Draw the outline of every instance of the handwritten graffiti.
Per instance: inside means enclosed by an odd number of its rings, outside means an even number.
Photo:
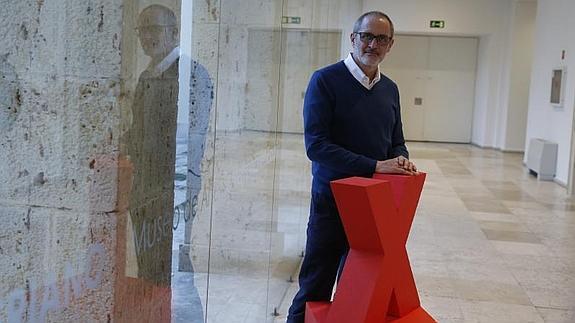
[[[146,219],[138,223],[133,223],[135,245],[137,254],[138,255],[148,251],[166,239],[171,238],[170,228],[176,231],[182,218],[186,224],[191,218],[195,216],[195,211],[197,203],[197,195],[191,201],[187,200],[175,206],[173,212],[173,218],[167,215]]]
[[[145,219],[139,223],[134,223],[135,240],[135,244],[137,255],[139,255],[149,250],[166,239],[171,237],[172,218],[166,214],[162,216]]]
[[[11,291],[2,303],[6,305],[8,323],[25,322],[45,322],[50,311],[66,308],[75,301],[86,295],[87,291],[98,289],[103,279],[104,265],[104,261],[106,258],[106,253],[103,245],[97,243],[89,246],[87,253],[87,258],[85,266],[79,266],[85,271],[79,272],[75,268],[72,263],[65,263],[63,276],[59,280],[53,271],[46,276],[43,282],[32,281],[26,280],[26,284],[25,288],[19,288]]]
[[[174,217],[173,230],[177,230],[182,217],[185,223],[189,222],[191,218],[195,217],[198,201],[198,197],[197,195],[192,198],[191,202],[189,199],[177,205],[174,209]]]

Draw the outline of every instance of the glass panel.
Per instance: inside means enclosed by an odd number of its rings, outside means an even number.
[[[180,45],[180,89],[178,121],[174,220],[175,229],[172,252],[172,277],[172,322],[205,322],[205,313],[207,286],[207,271],[201,259],[192,259],[191,244],[198,241],[191,238],[196,227],[208,224],[211,213],[211,170],[208,161],[213,159],[212,141],[213,131],[213,113],[215,102],[214,83],[216,79],[215,72],[210,70],[206,56],[201,54],[197,49],[204,44],[196,39],[199,30],[195,30],[194,5],[193,1],[187,1],[182,4],[182,21],[181,25],[182,35]],[[202,37],[201,41],[208,40]]]
[[[302,104],[308,80],[313,70],[339,60],[346,33],[338,29],[356,5],[324,0],[209,0],[167,0],[109,1],[95,7],[92,2],[37,2],[33,11],[28,3],[14,5],[14,15],[4,15],[11,29],[0,25],[0,31],[11,36],[1,40],[5,53],[0,53],[0,145],[0,223],[0,270],[0,321],[93,321],[216,322],[269,322],[283,319],[293,296],[304,244],[309,205],[310,165],[303,147]]]
[[[307,29],[283,28],[282,33],[282,60],[279,96],[280,100],[280,124],[277,129],[277,145],[276,174],[278,183],[275,188],[274,215],[272,231],[276,238],[272,242],[272,251],[270,275],[269,310],[280,315],[285,315],[297,288],[296,280],[305,245],[305,237],[309,208],[309,196],[311,180],[311,165],[306,156],[303,141],[303,122],[302,115],[303,99],[309,78],[316,69],[336,62],[339,58],[341,31],[314,31]]]
[[[175,176],[176,152],[176,141],[179,83],[179,65],[180,5],[178,1],[166,1],[161,4],[152,4],[147,1],[137,1],[125,6],[122,61],[124,104],[123,108],[121,135],[119,139],[119,189],[118,202],[121,206],[118,221],[117,248],[117,279],[115,283],[114,314],[115,321],[139,320],[166,321],[170,319],[172,266],[172,234],[174,201],[179,201],[180,197],[174,194],[174,184],[181,182],[181,174]],[[156,308],[154,314],[150,314],[149,308]]]
[[[271,316],[266,309],[270,250],[270,228],[273,209],[273,199],[275,180],[275,130],[277,126],[277,105],[278,71],[280,55],[278,33],[273,31],[278,27],[282,1],[243,1],[240,6],[236,1],[222,1],[220,7],[221,19],[219,24],[217,102],[215,121],[213,208],[209,257],[209,281],[207,319],[212,322],[266,322]]]
[[[276,239],[272,240],[272,249],[269,290],[268,311],[276,314],[279,322],[284,322],[289,307],[298,288],[297,279],[305,246],[306,231],[309,212],[311,176],[310,163],[305,153],[303,142],[303,120],[302,113],[303,101],[309,78],[315,70],[338,61],[341,57],[342,39],[346,40],[341,29],[341,17],[346,17],[338,1],[290,1],[284,1],[284,17],[301,17],[301,23],[286,23],[282,24],[282,57],[280,69],[280,86],[278,94],[280,102],[277,132],[277,148],[276,175],[278,184],[274,188],[275,192],[273,228]],[[295,19],[289,18],[289,22]]]
[[[338,27],[343,11],[338,2],[318,1],[263,1],[250,0],[239,3],[232,1],[193,1],[191,58],[204,65],[213,82],[215,94],[201,170],[202,182],[196,216],[192,218],[189,243],[189,255],[194,272],[194,280],[208,322],[265,322],[284,317],[296,287],[295,282],[303,252],[309,205],[310,165],[303,148],[302,104],[308,80],[314,70],[337,61],[341,55],[343,33]],[[189,145],[188,159],[194,149]]]
[[[279,39],[272,33],[267,37],[260,38],[259,30],[272,30],[278,23],[281,9],[280,2],[267,2],[245,1],[240,5],[233,1],[210,2],[193,1],[192,47],[192,58],[205,67],[214,85],[214,98],[204,151],[200,170],[202,179],[196,212],[190,232],[189,255],[194,271],[194,280],[208,322],[229,322],[240,320],[250,322],[263,322],[270,316],[266,309],[270,247],[269,229],[272,212],[275,152],[275,130],[277,122],[277,98],[279,55]],[[251,46],[266,49],[265,56],[253,56],[249,50]],[[194,167],[191,162],[193,149],[189,145],[188,164],[190,169]],[[262,78],[261,74],[268,74],[267,78]],[[190,103],[190,115],[194,105]]]

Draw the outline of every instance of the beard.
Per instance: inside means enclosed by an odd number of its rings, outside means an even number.
[[[371,66],[375,67],[381,63],[383,59],[383,55],[377,52],[373,51],[363,51],[359,56],[359,61],[363,64],[367,66]]]

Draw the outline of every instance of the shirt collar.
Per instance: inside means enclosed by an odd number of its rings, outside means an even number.
[[[344,61],[347,68],[357,81],[361,83],[366,89],[370,90],[376,83],[380,81],[381,78],[379,66],[378,67],[376,75],[374,79],[370,82],[368,77],[361,69],[354,60],[351,52]]]
[[[180,46],[176,47],[164,58],[154,67],[154,71],[158,74],[160,74],[164,72],[179,58],[180,54]]]

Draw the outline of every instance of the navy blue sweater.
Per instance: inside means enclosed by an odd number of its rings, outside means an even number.
[[[383,75],[370,91],[356,80],[342,61],[316,71],[312,76],[305,96],[304,107],[304,132],[306,152],[312,163],[313,184],[312,191],[324,194],[331,194],[329,181],[354,176],[370,176],[374,173],[377,160],[384,160],[400,156],[408,157],[402,130],[398,89],[395,83]]]

